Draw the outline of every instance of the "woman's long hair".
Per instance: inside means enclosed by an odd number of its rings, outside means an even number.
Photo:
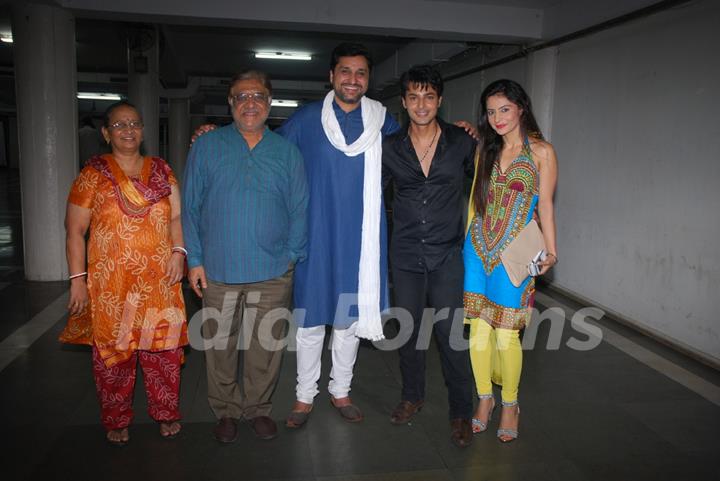
[[[499,94],[504,96],[522,110],[520,121],[521,137],[531,136],[539,139],[543,138],[532,111],[530,98],[518,82],[507,79],[500,79],[489,84],[482,93],[480,103],[480,112],[478,128],[480,139],[479,147],[480,151],[479,160],[475,175],[475,188],[473,198],[473,202],[476,212],[484,215],[487,205],[489,186],[493,167],[498,160],[503,147],[503,137],[497,134],[488,121],[487,112],[487,101],[489,97]]]

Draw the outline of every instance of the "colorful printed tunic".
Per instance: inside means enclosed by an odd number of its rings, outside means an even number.
[[[188,344],[185,307],[180,284],[168,285],[165,269],[173,248],[170,233],[171,208],[169,200],[170,186],[178,183],[166,162],[157,157],[145,157],[140,178],[127,178],[110,154],[90,159],[73,184],[68,202],[91,210],[87,259],[89,306],[79,314],[71,316],[60,338],[61,342],[95,345],[106,366],[111,367],[130,359],[136,350],[159,351],[174,349]]]
[[[504,174],[497,163],[492,170],[485,217],[477,213],[471,223],[464,245],[465,281],[464,304],[467,318],[482,318],[496,328],[522,329],[529,320],[534,292],[534,277],[528,277],[518,288],[512,284],[500,259],[500,254],[532,218],[538,201],[539,185],[539,175],[533,159],[529,143],[526,138],[522,151],[511,163]]]

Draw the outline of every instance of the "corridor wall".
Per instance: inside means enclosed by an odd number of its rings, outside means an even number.
[[[701,0],[558,46],[552,117],[552,141],[559,156],[560,174],[556,197],[559,261],[551,283],[610,311],[640,328],[697,355],[715,366],[720,366],[720,320],[714,302],[720,288],[720,125],[719,116],[720,58],[714,50],[720,43],[720,3]],[[487,83],[503,75],[523,82],[525,59],[476,74],[448,83],[446,96],[451,98],[453,118],[463,97],[467,109]]]

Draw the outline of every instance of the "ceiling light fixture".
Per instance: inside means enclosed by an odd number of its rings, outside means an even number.
[[[298,107],[298,101],[294,100],[274,99],[272,99],[272,101],[271,106],[276,107]]]
[[[77,92],[77,99],[92,100],[99,100],[118,101],[122,99],[121,95],[113,93],[108,93],[86,92]]]
[[[11,34],[0,34],[0,41],[4,42],[5,43],[13,43],[13,38]]]
[[[299,52],[273,51],[260,51],[255,53],[255,57],[261,59],[271,59],[290,60],[294,60],[309,61],[313,59],[309,53]]]

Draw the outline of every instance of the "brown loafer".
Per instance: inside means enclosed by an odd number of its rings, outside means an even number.
[[[390,422],[396,425],[407,424],[415,414],[422,410],[424,403],[423,399],[414,403],[413,402],[402,400],[391,413]]]
[[[451,442],[458,447],[463,448],[469,446],[472,442],[473,437],[472,434],[472,426],[469,419],[461,418],[455,418],[450,421],[451,431]]]
[[[248,420],[257,438],[264,440],[270,440],[277,437],[277,426],[274,420],[267,416],[258,416]]]
[[[237,426],[237,422],[235,419],[228,417],[222,417],[217,423],[213,430],[214,437],[218,442],[225,443],[232,443],[236,441],[238,436]]]
[[[346,421],[354,423],[362,421],[364,417],[360,409],[353,404],[349,396],[341,398],[335,398],[331,396],[331,404],[337,409],[339,413]]]
[[[310,404],[299,401],[296,400],[292,410],[288,416],[286,420],[286,427],[293,429],[302,427],[308,419],[313,407],[313,404]]]

